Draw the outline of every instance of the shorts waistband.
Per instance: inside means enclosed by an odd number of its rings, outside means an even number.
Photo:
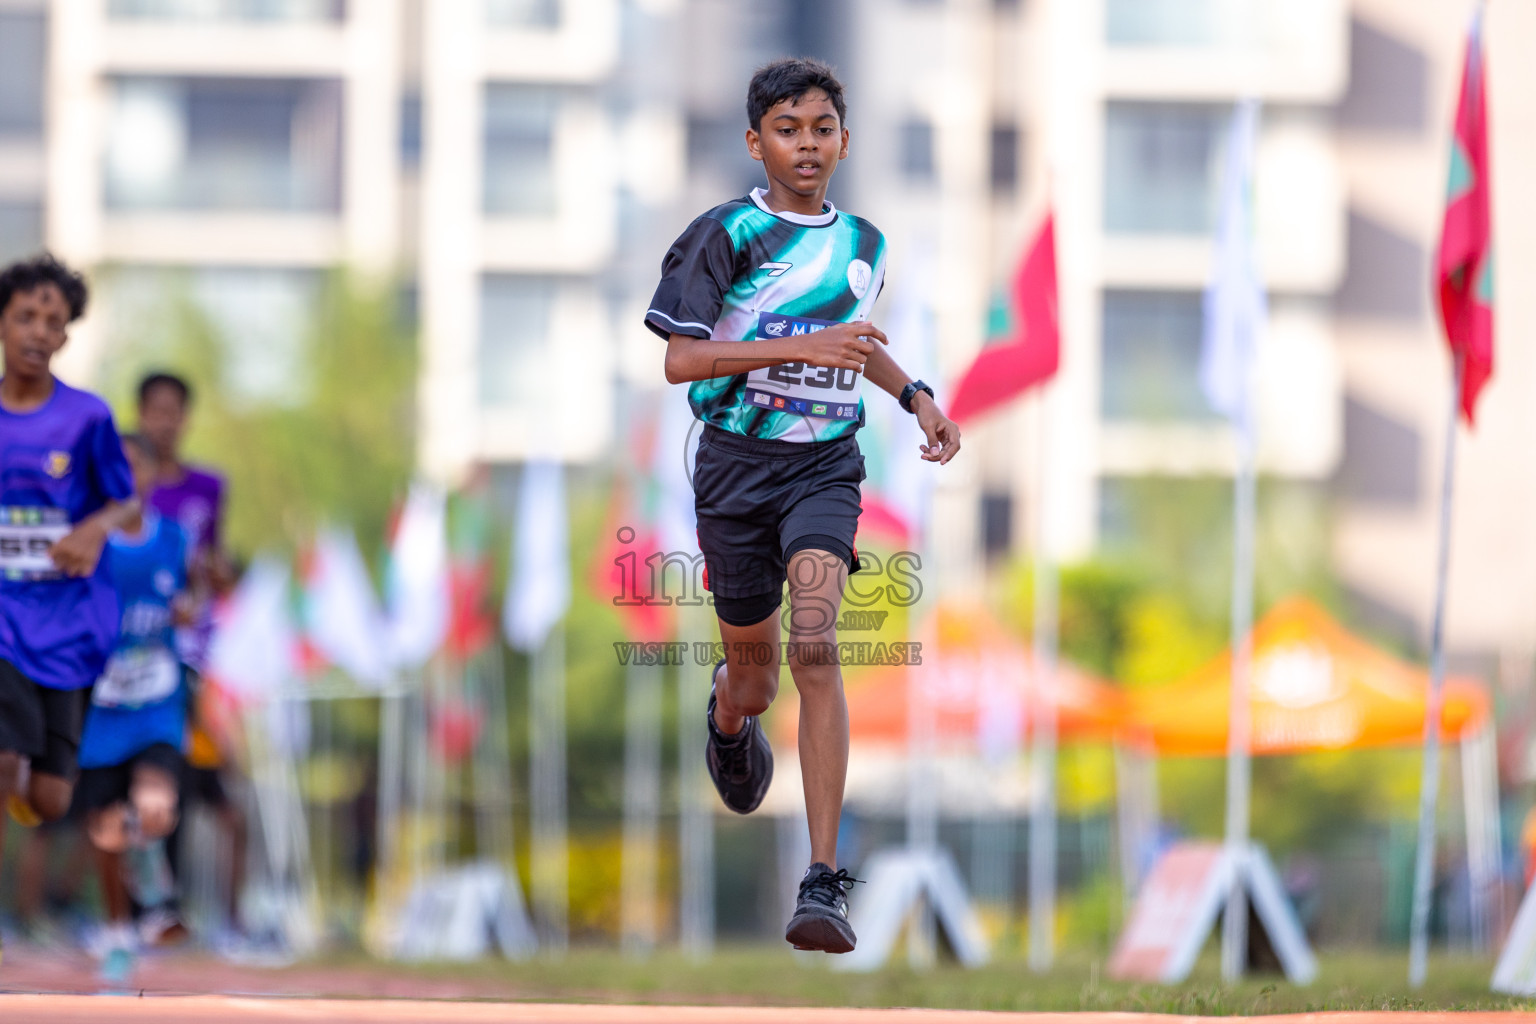
[[[848,446],[855,442],[857,436],[853,433],[828,441],[799,442],[750,437],[721,429],[711,424],[703,424],[702,437],[709,445],[731,453],[762,458],[796,458],[818,453],[838,452],[841,446]]]

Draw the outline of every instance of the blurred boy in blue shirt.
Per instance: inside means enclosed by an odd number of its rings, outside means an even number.
[[[135,944],[130,931],[131,906],[123,874],[123,853],[144,851],[147,845],[168,835],[176,825],[188,706],[187,672],[176,649],[176,627],[190,620],[191,608],[187,601],[190,543],[181,526],[150,510],[139,512],[110,540],[110,579],[122,610],[119,636],[91,696],[80,747],[81,776],[75,795],[76,807],[83,813],[87,833],[98,850],[103,892],[110,924],[109,951],[128,958]],[[156,479],[156,460],[141,436],[123,437],[137,496],[145,508]]]

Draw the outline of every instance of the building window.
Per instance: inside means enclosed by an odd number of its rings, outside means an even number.
[[[0,135],[40,135],[43,124],[43,118],[46,45],[46,24],[44,15],[0,10]]]
[[[1020,154],[1020,133],[1016,126],[1009,124],[996,124],[992,127],[990,142],[990,180],[993,191],[999,193],[1011,193],[1017,190],[1019,182]]]
[[[989,560],[1005,556],[1010,552],[1012,545],[1013,500],[1011,494],[1004,492],[984,492],[981,497],[980,509],[982,542],[984,555]]]
[[[8,201],[0,201],[0,265],[34,253],[43,246],[43,210],[41,202]]]
[[[1230,109],[1217,105],[1110,102],[1106,114],[1105,179],[1105,229],[1120,234],[1204,234],[1213,229],[1220,156]]]
[[[345,0],[110,0],[108,7],[109,18],[126,20],[223,21],[250,22],[277,21],[341,21],[345,16]]]
[[[547,278],[531,276],[489,275],[482,279],[479,365],[480,403],[486,407],[526,406],[530,401],[530,388],[537,388],[544,369],[544,352],[554,296],[558,290],[557,283]]]
[[[553,216],[557,208],[554,166],[554,137],[558,106],[557,92],[540,86],[494,84],[487,87],[485,101],[483,204],[485,214],[508,216]]]
[[[342,103],[340,82],[325,80],[126,78],[115,81],[110,112],[105,182],[107,207],[117,210],[251,210],[297,212],[334,212],[340,209]]]
[[[400,155],[402,168],[415,169],[420,166],[423,142],[423,107],[421,94],[417,91],[411,91],[402,96],[400,108]]]
[[[560,0],[486,0],[487,22],[494,27],[537,28],[552,28],[558,25]]]
[[[1101,385],[1101,410],[1104,420],[1155,421],[1207,421],[1216,417],[1206,402],[1198,380],[1202,329],[1202,303],[1200,293],[1188,292],[1107,291],[1103,298],[1103,339]]]
[[[910,181],[916,183],[932,182],[935,175],[935,132],[931,122],[918,119],[910,119],[901,124],[899,132],[899,162],[902,173]]]
[[[1106,40],[1111,46],[1142,47],[1220,47],[1246,45],[1261,41],[1265,33],[1266,5],[1252,0],[1106,0],[1105,18]]]

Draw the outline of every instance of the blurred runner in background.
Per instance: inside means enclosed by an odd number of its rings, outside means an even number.
[[[142,379],[138,392],[139,429],[151,448],[156,464],[156,482],[148,504],[163,516],[180,524],[193,548],[192,587],[198,608],[193,623],[177,632],[177,646],[183,661],[196,677],[202,676],[211,639],[213,599],[226,594],[234,582],[231,567],[222,547],[225,484],[219,473],[183,461],[182,447],[192,395],[188,382],[173,373],[155,372]],[[219,911],[226,917],[212,937],[216,942],[241,933],[239,906],[245,871],[246,821],[240,804],[232,798],[224,775],[235,763],[206,722],[213,696],[194,684],[183,793],[187,812],[201,803],[213,813],[221,835],[218,879],[225,902]],[[166,938],[176,938],[180,931],[179,911],[174,905],[166,912],[145,917],[151,931],[158,925],[167,929]],[[182,830],[179,824],[166,849],[173,876],[181,881]]]
[[[152,907],[165,904],[171,896],[170,874],[151,846],[171,833],[177,821],[188,703],[187,672],[176,650],[175,627],[191,621],[193,611],[188,601],[190,544],[179,525],[147,508],[110,537],[110,577],[121,607],[121,631],[107,664],[92,690],[80,746],[81,775],[74,800],[96,849],[108,922],[97,951],[103,958],[103,977],[120,984],[129,976],[140,937],[132,927],[130,886],[141,904]],[[144,502],[155,483],[155,462],[144,439],[132,434],[124,438],[138,497]]]

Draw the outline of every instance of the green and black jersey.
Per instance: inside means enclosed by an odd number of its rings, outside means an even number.
[[[819,216],[771,212],[760,188],[747,197],[720,205],[694,220],[666,253],[660,282],[646,316],[646,325],[665,339],[674,333],[726,341],[769,339],[814,332],[837,323],[868,320],[884,281],[886,250],[883,234],[866,221],[836,210],[829,202]],[[742,436],[802,442],[830,440],[853,433],[864,421],[860,372],[795,363],[736,373],[726,363],[715,378],[693,382],[688,393],[694,414],[704,422]]]

